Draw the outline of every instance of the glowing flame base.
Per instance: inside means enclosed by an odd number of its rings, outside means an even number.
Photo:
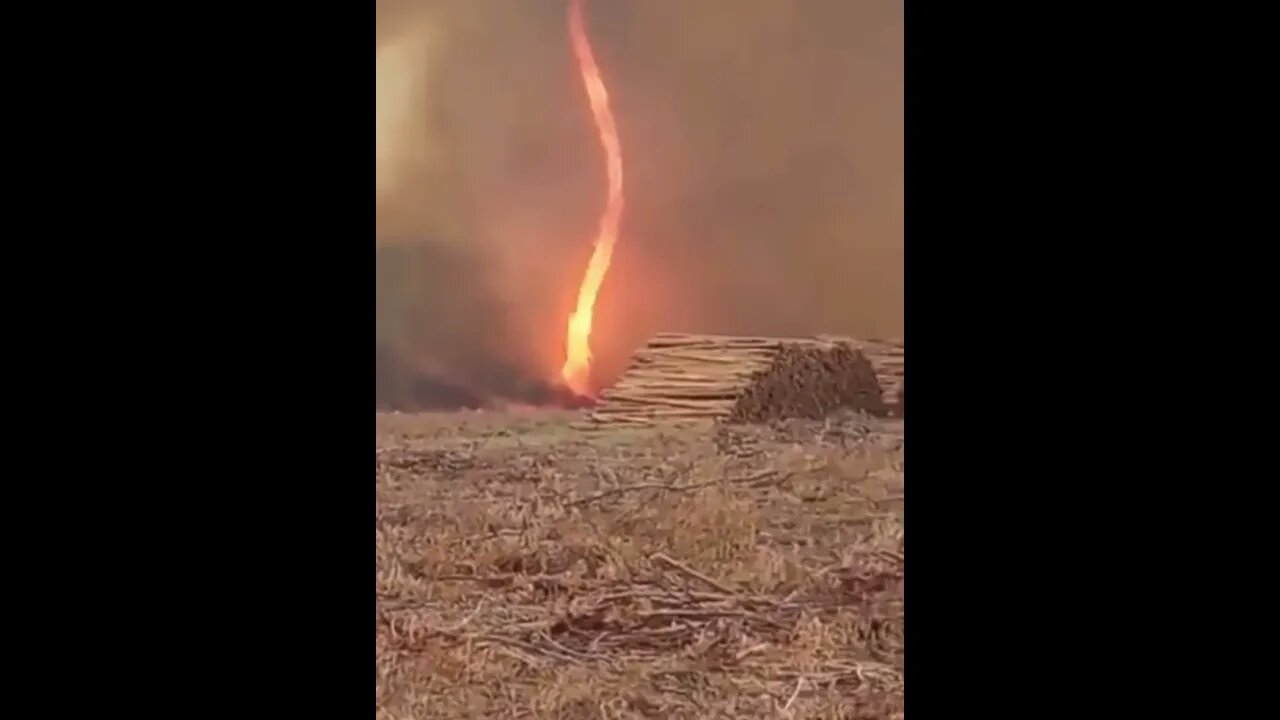
[[[566,343],[566,359],[561,372],[563,380],[575,392],[583,396],[591,395],[590,374],[591,361],[590,340],[596,299],[611,262],[624,205],[621,149],[616,126],[609,104],[608,95],[585,30],[580,0],[571,0],[569,11],[569,29],[573,49],[587,93],[596,127],[605,153],[608,184],[608,196],[584,279],[579,291],[576,307],[569,319]]]

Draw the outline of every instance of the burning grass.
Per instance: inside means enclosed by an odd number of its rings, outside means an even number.
[[[660,429],[584,433],[568,429],[571,412],[547,415],[379,416],[377,459],[377,709],[379,718],[503,717],[508,718],[903,717],[903,427],[853,415],[826,422],[790,422],[762,428],[704,426],[667,433]]]

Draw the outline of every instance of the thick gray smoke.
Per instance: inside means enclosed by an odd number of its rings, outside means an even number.
[[[903,31],[902,0],[585,0],[589,32],[610,91],[623,145],[628,207],[614,264],[602,290],[593,338],[599,382],[611,381],[635,346],[654,330],[775,334],[832,333],[900,336],[903,332]],[[604,195],[603,159],[566,37],[564,0],[384,0],[378,6],[377,110],[378,400],[397,407],[452,406],[500,398],[532,403],[548,398],[562,355],[565,322],[587,257]]]

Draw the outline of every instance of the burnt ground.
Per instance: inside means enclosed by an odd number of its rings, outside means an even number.
[[[376,424],[377,712],[378,718],[903,718],[904,425],[851,415],[820,422],[787,422],[765,427],[701,426],[680,429],[589,432],[571,428],[577,413],[378,415]]]

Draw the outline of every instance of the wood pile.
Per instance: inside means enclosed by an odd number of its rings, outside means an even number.
[[[860,409],[878,415],[892,414],[901,407],[902,343],[864,342],[842,337],[792,338],[748,337],[660,333],[634,355],[632,363],[616,384],[601,394],[600,403],[589,417],[596,426],[643,426],[662,421],[724,420],[730,422],[761,422],[784,418],[821,418],[840,408]]]
[[[892,416],[903,417],[904,340],[856,340],[844,338],[858,347],[874,368],[882,393],[882,401]]]

